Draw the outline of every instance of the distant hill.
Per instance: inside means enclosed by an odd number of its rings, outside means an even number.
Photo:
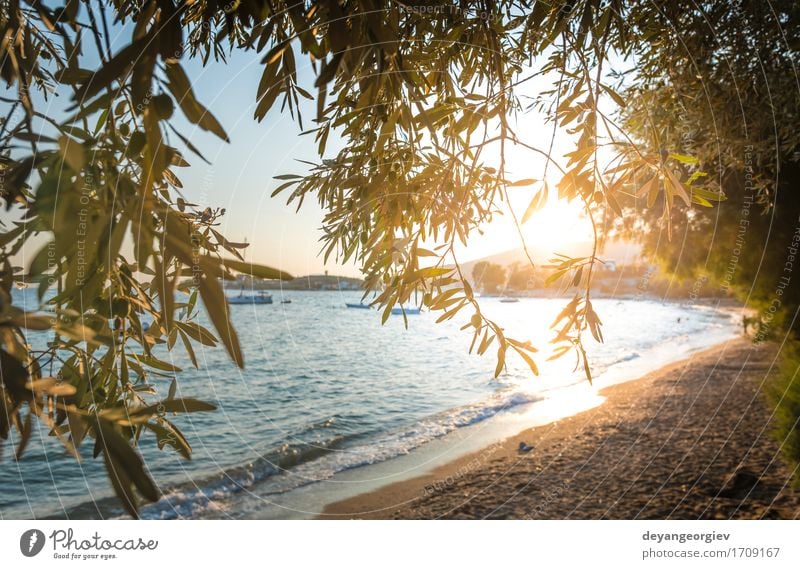
[[[641,246],[631,242],[611,241],[598,252],[598,256],[605,264],[595,266],[592,288],[594,297],[695,298],[719,294],[707,279],[700,282],[686,282],[674,279],[661,273],[658,267],[643,258]],[[552,273],[551,269],[545,268],[558,253],[573,257],[589,257],[593,246],[590,242],[578,242],[553,249],[546,247],[528,247],[535,266],[531,267],[523,249],[519,248],[461,263],[462,272],[478,291],[482,289],[481,283],[474,282],[473,269],[477,263],[484,261],[505,267],[507,283],[497,288],[496,294],[511,296],[562,297],[573,295],[585,286],[585,280],[576,288],[568,277],[548,284],[547,279]]]
[[[253,279],[247,276],[242,276],[235,282],[226,283],[226,288],[235,289],[244,286],[245,289],[262,290],[363,290],[363,280],[349,277],[333,275],[308,275],[284,281],[265,279]]]
[[[662,273],[659,268],[643,258],[641,247],[635,243],[611,241],[598,253],[598,257],[606,263],[602,266],[597,265],[593,276],[592,293],[595,297],[625,297],[667,299],[685,299],[722,298],[730,296],[730,291],[724,290],[703,275],[695,279],[680,280]],[[577,290],[568,279],[561,279],[548,285],[545,280],[553,271],[545,268],[557,252],[573,257],[589,256],[591,252],[591,242],[570,244],[549,252],[544,248],[529,248],[534,264],[532,270],[522,247],[460,264],[464,275],[475,285],[472,273],[474,266],[482,260],[503,266],[506,270],[508,282],[498,290],[497,294],[512,296],[561,297],[573,295]],[[523,274],[523,278],[509,278],[514,265]]]
[[[599,252],[598,256],[605,261],[609,261],[618,266],[642,265],[643,261],[641,257],[641,246],[632,242],[611,241]],[[587,256],[591,254],[592,246],[591,242],[578,242],[556,247],[543,246],[537,247],[529,246],[529,251],[537,269],[550,264],[550,260],[558,253],[574,257]],[[474,260],[461,263],[463,273],[471,278],[472,270],[475,264],[485,261],[509,267],[517,263],[528,267],[529,261],[521,247]]]

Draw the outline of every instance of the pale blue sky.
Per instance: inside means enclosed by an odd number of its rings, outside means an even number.
[[[212,164],[208,165],[197,159],[191,160],[192,167],[178,172],[184,182],[186,197],[196,203],[225,207],[227,211],[221,227],[228,238],[237,241],[247,238],[251,243],[249,260],[279,267],[296,275],[319,273],[327,268],[331,273],[358,276],[358,268],[351,264],[343,267],[330,262],[325,267],[318,256],[320,231],[323,213],[314,199],[307,199],[298,213],[293,206],[287,206],[285,197],[270,198],[272,191],[279,183],[272,176],[288,173],[302,173],[305,167],[295,159],[318,161],[313,135],[300,136],[300,129],[287,112],[281,113],[278,104],[260,124],[253,117],[256,89],[264,67],[254,53],[237,53],[226,63],[212,63],[204,68],[197,62],[187,62],[187,71],[193,79],[198,98],[214,112],[230,136],[229,145],[189,124],[183,131],[199,146]],[[461,247],[463,260],[481,257],[520,246],[518,236],[509,223],[501,218],[482,236],[476,234],[468,249]],[[540,177],[544,161],[539,157],[509,149],[509,170],[517,178]],[[528,141],[544,146],[549,137],[540,118],[532,114],[521,128]],[[511,192],[519,217],[527,205],[531,188],[512,188]],[[306,59],[297,57],[302,84],[312,92],[313,79]],[[315,103],[310,101],[305,104],[304,125],[307,129],[315,113]],[[327,149],[327,157],[334,156],[342,142],[332,137]],[[552,167],[549,175],[556,174]]]
[[[226,63],[210,61],[204,68],[199,59],[184,58],[183,62],[199,100],[213,112],[228,133],[231,142],[227,143],[189,123],[177,111],[173,123],[211,161],[210,165],[186,151],[186,156],[192,166],[175,171],[184,184],[184,195],[187,200],[205,206],[225,207],[227,211],[220,228],[227,238],[239,242],[247,239],[251,244],[247,251],[247,260],[280,268],[297,276],[328,271],[332,274],[359,276],[356,265],[340,266],[331,260],[326,266],[319,255],[323,213],[314,199],[307,199],[299,212],[287,205],[285,196],[269,197],[279,182],[272,177],[287,173],[302,173],[306,167],[295,159],[318,160],[313,135],[300,136],[300,128],[287,112],[280,113],[280,101],[260,124],[253,117],[257,87],[263,70],[262,57],[254,52],[234,51]],[[487,228],[485,236],[476,235],[468,249],[462,247],[458,257],[464,261],[519,247],[521,241],[506,215]],[[511,178],[540,178],[544,163],[540,156],[513,149],[508,150],[508,166]],[[517,132],[529,143],[544,148],[548,146],[552,125],[546,125],[540,116],[533,114],[524,116]],[[520,217],[531,197],[532,188],[511,188],[512,204]],[[313,93],[313,78],[308,60],[298,54],[297,59],[300,83]],[[547,238],[553,227],[553,220],[539,228],[545,231],[527,231],[538,223],[534,218],[523,231],[530,239]],[[111,43],[114,54],[129,41],[131,31],[118,27]],[[48,112],[59,121],[62,117],[66,97],[59,97],[49,107]],[[314,101],[304,101],[304,127],[310,127],[316,110]],[[568,150],[569,137],[557,139],[554,155],[559,156]],[[551,88],[549,82],[538,80],[525,86],[529,92]],[[332,137],[328,144],[327,156],[335,155],[342,142]],[[24,255],[28,257],[36,253],[32,246]],[[562,212],[562,219],[570,218],[570,211]],[[557,173],[551,168],[548,178]],[[180,147],[179,140],[172,143]]]
[[[356,266],[341,267],[330,262],[326,267],[317,255],[320,249],[319,237],[323,214],[315,200],[306,200],[298,213],[294,205],[286,206],[286,196],[269,197],[279,182],[272,178],[278,174],[301,173],[307,168],[296,159],[317,160],[313,135],[300,136],[300,128],[287,112],[281,113],[278,105],[260,124],[253,118],[256,90],[263,68],[258,54],[237,52],[225,63],[210,63],[204,69],[197,60],[185,63],[199,100],[213,111],[228,133],[232,143],[224,143],[214,136],[186,124],[182,130],[204,154],[212,165],[190,157],[191,167],[178,172],[184,182],[186,198],[196,203],[227,208],[227,212],[222,221],[222,231],[231,240],[242,241],[246,238],[252,244],[248,251],[248,260],[278,267],[296,275],[319,273],[327,268],[332,274],[359,275]],[[308,128],[316,112],[314,102],[304,107],[304,127]],[[334,139],[328,144],[329,152],[336,152],[340,142]],[[305,61],[299,57],[300,73],[308,77],[308,69],[302,70]]]

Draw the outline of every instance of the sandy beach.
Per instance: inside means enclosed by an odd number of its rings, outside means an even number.
[[[709,349],[636,380],[608,388],[601,393],[608,398],[601,406],[545,426],[533,428],[443,466],[426,475],[401,482],[328,506],[320,518],[439,519],[800,519],[800,491],[792,487],[792,474],[770,434],[772,413],[764,399],[762,386],[772,380],[778,345],[770,344],[755,345],[741,338]]]

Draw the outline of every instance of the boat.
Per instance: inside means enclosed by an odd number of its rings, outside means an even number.
[[[421,313],[421,309],[417,307],[415,308],[408,308],[396,307],[391,309],[391,313],[394,315],[401,315],[405,313],[407,315],[417,315]]]
[[[272,296],[264,291],[259,291],[259,294],[255,295],[245,295],[243,291],[240,291],[240,295],[227,298],[228,303],[232,305],[245,304],[272,304],[273,302]]]
[[[345,303],[348,308],[366,309],[370,309],[372,307],[368,304],[360,303]]]
[[[226,297],[228,304],[233,305],[239,305],[250,304],[252,305],[273,304],[273,299],[270,293],[263,290],[258,291],[258,294],[245,295],[244,287],[245,289],[244,281],[241,281],[241,287],[238,296]],[[244,239],[245,245],[247,242],[247,238]]]
[[[515,303],[519,302],[519,298],[509,297],[504,297],[506,298],[501,298],[500,301],[502,303]]]
[[[281,304],[291,304],[292,301],[289,299],[285,299],[281,301]]]

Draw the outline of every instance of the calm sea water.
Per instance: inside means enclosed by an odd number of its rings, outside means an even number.
[[[345,302],[359,302],[360,292],[275,292],[275,305],[232,306],[233,317],[245,351],[246,369],[233,367],[222,349],[197,349],[202,368],[195,371],[179,353],[171,360],[187,370],[179,375],[179,395],[216,402],[219,411],[178,416],[175,420],[194,447],[193,460],[187,461],[168,449],[160,452],[149,438],[141,443],[147,465],[162,487],[164,499],[143,509],[144,518],[237,517],[253,514],[247,503],[270,496],[284,496],[353,470],[407,454],[460,429],[530,407],[536,415],[536,405],[585,382],[582,372],[574,372],[570,357],[545,365],[546,351],[539,357],[543,375],[534,378],[522,361],[510,355],[508,372],[493,380],[494,354],[482,357],[468,354],[469,336],[458,329],[468,317],[439,325],[434,314],[409,315],[407,330],[401,316],[394,316],[382,327],[377,311],[345,308]],[[639,300],[596,300],[595,306],[604,322],[605,345],[590,343],[590,356],[599,385],[622,369],[647,370],[736,335],[736,315],[709,307]],[[7,442],[0,473],[0,518],[60,516],[92,517],[121,515],[105,476],[102,461],[90,458],[90,440],[82,450],[86,458],[79,464],[42,430],[35,433],[21,463],[14,462]],[[546,350],[549,324],[566,301],[562,299],[523,299],[507,305],[488,297],[482,301],[484,311],[504,324],[508,335],[529,339]],[[17,294],[16,302],[33,307],[33,291],[27,290]],[[292,304],[279,304],[281,298],[290,299]]]

